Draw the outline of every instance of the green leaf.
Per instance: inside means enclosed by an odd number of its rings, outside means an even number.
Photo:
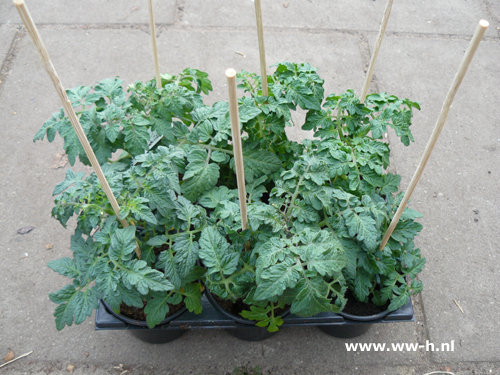
[[[292,216],[296,218],[301,222],[312,223],[316,223],[320,221],[320,217],[317,210],[312,207],[308,205],[303,201],[296,200],[295,205],[292,210]]]
[[[207,275],[221,272],[225,275],[230,275],[235,272],[238,266],[239,254],[235,252],[231,252],[229,244],[225,238],[214,228],[210,227],[207,227],[203,229],[199,242],[199,256],[203,261],[203,263],[208,270]]]
[[[189,284],[184,286],[184,301],[187,309],[191,312],[198,314],[202,313],[202,309],[201,296],[202,298],[201,289],[201,285],[197,283]]]
[[[114,293],[105,295],[104,300],[109,303],[113,310],[119,310],[120,306],[122,302],[128,306],[133,306],[139,308],[143,308],[143,301],[142,303],[143,296],[133,289],[126,288],[119,283],[116,288],[116,290]]]
[[[142,154],[149,149],[148,143],[150,138],[147,128],[143,126],[130,123],[125,123],[123,126],[123,133],[125,137],[125,150],[134,156]]]
[[[166,315],[169,311],[169,307],[167,301],[167,294],[154,293],[154,298],[149,299],[144,310],[145,315],[146,313],[146,321],[149,328],[152,328],[161,323],[165,319]]]
[[[91,287],[87,287],[84,291],[77,292],[72,301],[74,313],[74,318],[75,324],[81,324],[86,318],[91,316],[94,309],[98,309],[98,299],[100,298],[100,294],[97,290],[95,286]]]
[[[330,306],[331,300],[326,297],[328,293],[328,284],[320,277],[316,277],[310,278],[302,278],[297,285],[296,289],[300,290],[292,304],[291,313],[295,314],[302,317],[310,317],[322,312],[328,312],[331,310]]]
[[[197,200],[202,194],[208,191],[215,186],[219,178],[219,166],[216,164],[211,163],[211,164],[206,163],[202,166],[198,164],[196,167],[196,173],[190,178],[187,180],[185,176],[181,188],[183,194],[186,198],[193,202]]]
[[[261,246],[258,251],[259,255],[257,259],[256,266],[261,271],[279,262],[284,261],[287,255],[290,254],[290,250],[287,248],[290,242],[280,238],[275,237],[271,237],[268,241]]]
[[[53,302],[60,305],[56,307],[54,315],[56,319],[56,328],[61,331],[66,325],[71,326],[73,322],[73,318],[74,308],[72,301],[77,292],[73,285],[68,285],[54,293],[49,293],[49,299]]]
[[[391,236],[392,239],[405,243],[408,241],[413,239],[423,228],[422,224],[415,222],[411,220],[405,221],[399,221],[394,230]]]
[[[60,194],[70,186],[74,184],[81,185],[81,184],[84,179],[85,173],[83,172],[77,172],[76,174],[70,169],[69,168],[66,172],[66,177],[65,181],[61,182],[62,183],[57,184],[53,192],[53,196]]]
[[[416,260],[415,260],[412,266],[408,269],[407,269],[405,273],[412,279],[416,279],[417,274],[421,272],[425,266],[426,262],[426,258],[421,258]]]
[[[293,262],[291,259],[286,259],[285,262],[272,266],[264,270],[261,275],[261,282],[257,287],[254,298],[257,300],[268,300],[280,295],[281,295],[286,288],[294,288],[300,277],[301,267]]]
[[[363,273],[357,272],[354,282],[354,293],[356,297],[359,301],[364,302],[366,301],[366,299],[370,293],[370,288],[372,287],[372,283],[371,283],[369,278]]]
[[[352,209],[348,209],[343,212],[344,221],[349,231],[349,236],[353,239],[356,235],[358,241],[362,241],[369,250],[373,250],[377,247],[379,234],[380,234],[376,227],[376,223],[374,219],[366,212],[362,212],[359,214],[355,213]]]
[[[48,263],[48,267],[54,271],[64,276],[71,278],[77,278],[81,273],[80,271],[72,259],[68,257],[65,257],[52,261]]]
[[[146,262],[139,260],[132,260],[124,263],[120,271],[121,278],[125,286],[130,289],[135,286],[138,292],[146,296],[149,290],[156,291],[168,291],[174,289],[172,283],[165,279],[164,274],[147,266]]]
[[[405,292],[406,293],[402,293],[391,300],[391,302],[388,308],[388,311],[394,311],[407,304],[410,299],[410,295],[409,294]]]
[[[175,241],[173,248],[176,253],[174,259],[175,257],[175,263],[180,275],[183,278],[189,274],[195,265],[198,258],[199,248],[199,244],[195,242],[192,234],[186,234],[181,234]]]
[[[246,310],[242,311],[241,314],[245,319],[256,321],[263,321],[268,319],[268,314],[271,310],[270,306],[265,307],[253,306],[254,305],[250,306],[250,311]]]
[[[224,201],[229,201],[237,196],[237,192],[233,190],[229,190],[226,186],[221,186],[219,187],[215,187],[201,196],[197,202],[204,207],[213,209],[217,207],[217,205]]]
[[[168,249],[161,252],[157,261],[156,266],[157,268],[164,269],[165,273],[165,277],[173,284],[175,290],[179,290],[182,284],[182,280],[177,268],[172,251]]]
[[[117,78],[113,79],[105,79],[99,82],[94,88],[96,93],[111,99],[117,97],[121,96],[123,93],[122,85],[124,81]]]
[[[109,250],[109,257],[113,260],[118,261],[127,260],[131,260],[136,247],[136,241],[135,236],[136,226],[130,226],[123,229],[117,229],[111,238],[111,244]]]
[[[116,270],[112,269],[106,264],[101,273],[97,276],[96,281],[96,285],[99,291],[101,291],[105,296],[114,294],[117,289],[118,284],[120,279],[120,275]]]
[[[77,155],[80,159],[84,164],[89,165],[89,163],[84,150],[76,133],[71,125],[68,120],[63,120],[60,126],[60,134],[64,141],[64,149],[69,161],[70,165],[74,165]]]
[[[250,150],[246,150],[244,147],[243,152],[245,175],[245,179],[247,182],[251,182],[255,179],[263,175],[269,175],[279,170],[282,164],[279,158],[274,154],[268,151],[260,149]],[[231,162],[232,166],[234,170],[234,158]]]
[[[64,117],[64,111],[62,108],[59,112],[55,112],[50,119],[46,121],[40,129],[35,135],[33,140],[34,142],[38,140],[42,140],[47,133],[47,138],[49,142],[53,141],[62,124],[66,122],[59,121]]]
[[[160,247],[165,244],[167,243],[167,239],[165,235],[160,235],[150,238],[147,242],[147,244],[153,247]]]
[[[318,98],[313,91],[298,81],[293,81],[291,85],[288,87],[289,89],[288,93],[291,93],[291,97],[293,98],[302,109],[306,110],[310,109],[320,111],[321,109],[321,102],[322,96],[318,101]]]
[[[307,112],[306,117],[305,123],[302,127],[302,129],[307,131],[312,130],[316,132],[318,128],[329,128],[335,125],[329,112],[323,110],[319,111],[314,111],[312,110]]]
[[[146,222],[155,225],[157,224],[157,220],[156,218],[149,207],[143,204],[137,203],[138,204],[134,204],[131,208],[132,213],[135,215],[136,219],[145,221]]]
[[[262,112],[258,107],[249,105],[243,105],[239,106],[239,115],[241,123],[245,123],[251,120],[256,117]]]

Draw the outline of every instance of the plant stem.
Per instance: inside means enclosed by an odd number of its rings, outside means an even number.
[[[337,117],[336,121],[337,125],[337,129],[339,134],[339,138],[342,140],[344,140],[343,130],[342,129],[341,119],[343,111],[339,109],[337,113]]]
[[[286,212],[285,219],[286,220],[287,220],[291,211],[294,206],[294,203],[299,194],[300,188],[302,183],[303,183],[305,176],[305,174],[307,174],[310,168],[310,165],[308,165],[305,172],[301,176],[297,184],[297,186]]]

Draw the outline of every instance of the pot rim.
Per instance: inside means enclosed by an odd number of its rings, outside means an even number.
[[[133,319],[117,313],[113,311],[109,304],[105,300],[101,300],[103,305],[109,313],[118,319],[125,323],[133,325],[142,327],[149,328],[146,321],[141,321]],[[175,319],[181,315],[188,309],[185,305],[184,307],[175,313],[169,316],[160,323],[155,326],[156,327],[160,325],[168,324],[171,321]]]
[[[377,314],[366,316],[360,316],[342,312],[343,311],[336,313],[347,319],[357,321],[372,321],[381,319],[385,317],[393,311],[391,311],[386,310]]]
[[[212,306],[219,312],[225,316],[241,324],[255,326],[257,322],[256,321],[245,319],[247,318],[240,317],[229,312],[222,308],[217,302],[212,295],[209,289],[205,287],[205,295]],[[287,308],[280,316],[283,318],[290,313],[291,308]],[[262,327],[266,329],[266,327]]]

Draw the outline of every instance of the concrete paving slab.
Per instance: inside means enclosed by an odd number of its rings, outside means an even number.
[[[17,30],[10,30],[6,29],[8,30],[0,30],[0,65],[1,65],[7,56],[7,54],[11,46],[13,39],[16,34]]]
[[[434,352],[431,357],[437,361],[498,361],[500,341],[498,334],[498,301],[500,294],[495,286],[500,282],[500,256],[499,247],[500,197],[498,193],[500,186],[500,123],[492,108],[496,107],[500,73],[499,65],[491,62],[500,59],[500,46],[495,42],[482,42],[457,95],[446,124],[421,180],[414,193],[412,207],[425,215],[421,222],[425,226],[417,242],[428,261],[421,278],[424,282],[423,302],[430,339],[438,345],[455,340],[455,352]],[[388,38],[384,41],[386,53],[381,54],[376,73],[381,83],[381,90],[422,102],[422,111],[415,116],[413,130],[416,142],[408,148],[403,147],[392,133],[390,139],[397,171],[403,176],[403,186],[408,185],[437,119],[443,101],[468,44],[464,41],[456,41]],[[453,300],[463,308],[463,314]]]
[[[346,352],[344,340],[333,338],[314,328],[284,329],[279,335],[263,342],[243,342],[219,330],[191,331],[182,338],[166,345],[153,346],[141,342],[126,332],[95,332],[93,317],[80,325],[56,331],[52,314],[55,306],[48,300],[48,293],[64,287],[66,280],[46,267],[48,260],[70,255],[69,242],[70,230],[65,230],[54,220],[49,218],[52,202],[51,195],[55,182],[64,179],[64,169],[51,169],[54,155],[62,150],[62,141],[31,144],[33,135],[46,119],[59,108],[58,99],[29,39],[21,41],[15,65],[3,89],[0,104],[0,113],[4,114],[4,125],[0,129],[0,147],[9,157],[0,159],[0,167],[3,172],[0,191],[0,205],[3,234],[0,238],[0,248],[6,256],[0,262],[2,288],[11,292],[3,296],[0,312],[0,349],[15,348],[18,354],[34,350],[29,361],[57,363],[120,363],[167,368],[174,373],[204,373],[205,368],[214,368],[217,373],[231,371],[234,367],[249,364],[275,370],[273,374],[309,373],[327,374],[340,363],[350,368],[372,364],[391,366],[422,363],[422,353],[368,353]],[[151,57],[144,51],[146,34],[138,30],[67,30],[63,35],[57,30],[43,30],[42,36],[49,51],[55,48],[65,49],[66,55],[53,55],[54,64],[66,87],[92,83],[101,78],[118,75],[127,81],[150,78],[152,69]],[[257,70],[257,49],[250,36],[244,33],[228,34],[173,30],[159,36],[160,50],[167,51],[166,46],[177,53],[162,52],[162,62],[175,72],[188,65],[222,75],[227,66]],[[320,67],[320,72],[328,81],[330,91],[337,91],[354,82],[358,88],[363,80],[361,55],[356,37],[338,38],[341,48],[314,55],[312,45],[332,43],[332,35],[278,35],[269,38],[270,61],[291,59],[310,62]],[[419,323],[408,323],[380,325],[371,329],[359,342],[422,342],[423,335]],[[224,78],[217,78],[215,85],[219,99],[225,98]],[[28,225],[36,228],[26,235],[16,234],[17,229]],[[246,46],[247,60],[232,51]],[[301,45],[304,49],[292,55],[291,50]],[[52,248],[47,251],[46,244],[53,244]]]
[[[369,0],[342,0],[332,1],[308,0],[285,0],[281,1],[263,2],[263,23],[266,28],[285,28],[342,29],[378,31],[384,10],[386,2],[382,0],[375,1]],[[451,3],[446,0],[423,0],[418,2],[412,1],[394,2],[387,32],[433,33],[463,34],[468,35],[467,23],[476,24],[480,18],[487,18],[487,10],[481,0],[458,0]],[[255,27],[254,3],[250,0],[246,0],[238,2],[223,0],[215,0],[209,1],[195,0],[186,2],[182,21],[185,24],[201,26],[214,26]]]
[[[497,1],[493,0],[489,0],[485,2],[487,6],[489,13],[489,19],[488,19],[495,30],[498,36],[500,36],[500,3]]]
[[[70,0],[62,2],[57,0],[27,0],[26,4],[34,20],[38,24],[124,24],[139,23],[148,24],[149,19],[147,2],[138,0],[114,0],[110,1],[90,0],[83,1],[75,0]],[[176,7],[176,0],[163,0],[161,1],[154,1],[155,19],[157,23],[171,24],[175,21]],[[22,22],[16,9],[11,0],[0,0],[0,24],[21,24]]]

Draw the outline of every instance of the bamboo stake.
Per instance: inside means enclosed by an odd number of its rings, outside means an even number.
[[[452,103],[456,93],[466,73],[472,59],[489,24],[486,20],[481,20],[478,25],[471,41],[446,97],[436,124],[432,134],[413,177],[408,187],[401,203],[384,237],[380,246],[380,250],[383,250],[396,226],[420,178],[435,145],[441,132],[449,112]]]
[[[27,30],[31,37],[40,55],[43,64],[52,82],[75,131],[98,178],[115,213],[124,228],[129,226],[128,222],[120,218],[120,208],[108,183],[92,149],[64,88],[53,65],[47,50],[41,38],[30,14],[23,0],[13,0],[14,3]],[[136,251],[138,258],[141,254],[140,249],[137,245]]]
[[[153,0],[148,0],[148,9],[149,13],[150,29],[152,42],[153,54],[155,69],[156,84],[157,88],[162,88],[161,81],[161,77],[159,63],[159,58],[157,45],[156,34],[155,22],[153,4]]]
[[[258,40],[259,46],[260,66],[261,70],[262,92],[263,96],[268,96],[267,70],[265,55],[265,50],[263,29],[262,14],[261,4],[261,0],[254,0],[255,6],[256,20],[257,26]]]
[[[382,22],[380,28],[375,47],[369,66],[363,87],[361,93],[360,97],[360,101],[362,104],[365,100],[371,81],[381,45],[384,37],[388,21],[390,14],[392,8],[393,0],[387,0],[386,6]]]
[[[243,230],[248,229],[248,220],[246,196],[245,177],[241,138],[239,118],[239,114],[237,94],[236,77],[236,71],[233,69],[228,69],[226,73],[229,95],[229,105],[231,122],[232,136],[232,142],[234,154],[240,207],[242,226]]]

